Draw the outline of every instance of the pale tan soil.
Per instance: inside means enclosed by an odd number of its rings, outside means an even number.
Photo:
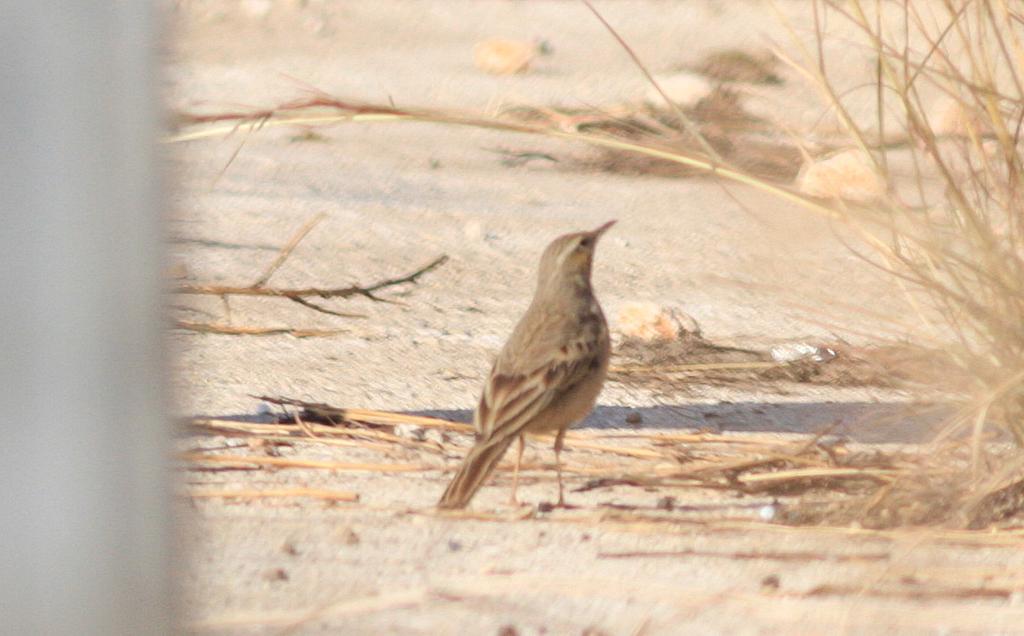
[[[175,332],[178,411],[186,415],[253,416],[259,404],[249,394],[283,395],[342,406],[445,414],[465,421],[492,356],[529,300],[536,258],[546,242],[560,233],[620,219],[600,248],[594,283],[610,316],[626,301],[650,300],[681,305],[714,341],[759,348],[780,341],[820,341],[837,334],[857,343],[914,329],[916,319],[896,289],[845,249],[828,224],[759,194],[732,188],[751,215],[711,180],[619,176],[546,161],[504,167],[495,148],[585,157],[591,151],[537,138],[421,124],[350,124],[317,130],[323,140],[304,140],[300,129],[281,129],[167,146],[172,172],[171,253],[195,281],[248,284],[299,226],[316,213],[328,214],[271,281],[276,285],[334,287],[404,274],[445,253],[452,260],[384,305],[361,299],[330,303],[331,308],[367,314],[365,320],[328,317],[281,300],[231,300],[233,324],[345,330],[330,338],[244,337]],[[181,582],[184,614],[205,630],[244,633],[344,633],[489,634],[511,624],[520,634],[641,633],[1024,633],[1024,541],[1000,543],[909,533],[877,534],[775,529],[751,524],[764,501],[691,488],[672,493],[680,504],[698,506],[650,524],[616,520],[612,503],[637,505],[653,514],[661,494],[627,486],[571,494],[578,508],[516,521],[439,518],[429,512],[465,442],[458,436],[448,456],[303,443],[281,450],[286,457],[348,462],[429,463],[431,471],[389,474],[311,470],[187,472],[188,487],[265,488],[301,485],[359,493],[357,505],[291,498],[265,501],[183,500]],[[502,104],[607,105],[639,100],[647,89],[641,74],[582,5],[574,2],[249,2],[177,2],[166,52],[166,97],[171,109],[210,112],[271,105],[301,96],[305,84],[346,97],[408,105],[490,111]],[[863,442],[915,442],[922,438],[916,423],[891,416],[908,394],[872,388],[696,386],[668,393],[610,382],[585,430],[620,430],[634,407],[646,432],[701,428],[781,434],[813,431],[840,421],[841,432]],[[716,48],[778,45],[795,53],[766,3],[701,1],[601,3],[601,9],[657,73],[667,71]],[[524,76],[492,77],[472,68],[472,45],[486,36],[548,39],[555,51]],[[785,85],[758,89],[752,106],[808,130],[823,113],[813,92],[782,68]],[[553,498],[550,451],[531,446],[522,500],[536,504]],[[835,71],[846,86],[870,79],[871,62],[837,42]],[[180,317],[223,322],[219,299],[175,299]],[[507,474],[474,501],[476,511],[507,513]],[[245,443],[182,430],[181,449]],[[806,33],[806,4],[782,2],[779,7]],[[608,558],[607,552],[690,551],[677,556]],[[855,307],[899,317],[905,327],[884,326]],[[956,599],[952,588],[1010,592]],[[589,454],[570,445],[565,462],[579,465]],[[587,477],[570,474],[569,485],[578,488]]]

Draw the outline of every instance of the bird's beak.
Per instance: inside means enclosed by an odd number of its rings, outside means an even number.
[[[612,220],[605,223],[594,230],[590,233],[596,238],[599,238],[618,221],[616,220]]]

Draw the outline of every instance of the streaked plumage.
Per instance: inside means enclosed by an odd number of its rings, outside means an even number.
[[[557,462],[565,429],[589,414],[606,377],[610,348],[606,321],[591,288],[591,265],[596,242],[614,221],[592,231],[564,235],[554,240],[545,250],[541,258],[536,289],[533,300],[500,353],[487,380],[474,417],[477,440],[439,502],[441,508],[461,508],[466,506],[493,470],[512,442],[526,433],[558,432],[555,443],[556,463],[559,469],[559,503],[562,499],[560,466]]]

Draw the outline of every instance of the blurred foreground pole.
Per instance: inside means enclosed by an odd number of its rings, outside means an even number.
[[[0,0],[0,359],[0,634],[158,634],[170,632],[167,563],[169,528],[159,274],[161,255],[159,197],[155,147],[158,32],[150,2]]]

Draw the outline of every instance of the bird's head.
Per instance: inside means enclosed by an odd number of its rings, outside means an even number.
[[[553,285],[561,285],[563,280],[571,284],[589,285],[593,257],[597,243],[603,234],[617,222],[612,220],[591,231],[566,234],[553,240],[543,252],[540,263],[538,279],[538,291]]]

